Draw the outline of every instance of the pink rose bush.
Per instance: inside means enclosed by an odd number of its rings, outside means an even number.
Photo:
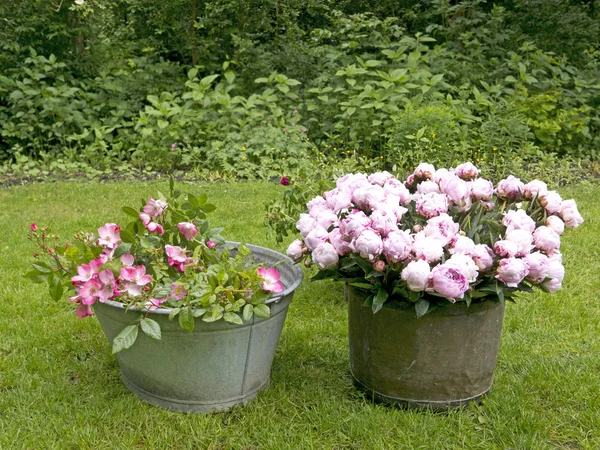
[[[425,313],[432,307],[459,301],[470,302],[510,299],[516,291],[530,291],[534,286],[550,293],[560,289],[565,274],[560,252],[561,236],[565,228],[577,228],[583,221],[574,200],[564,200],[542,181],[534,180],[526,183],[511,175],[496,185],[480,176],[480,171],[470,162],[448,169],[422,163],[403,182],[387,172],[368,174],[349,174],[337,179],[335,188],[307,202],[308,212],[301,214],[296,226],[301,238],[293,241],[287,252],[290,257],[307,265],[314,264],[320,271],[315,279],[330,278],[344,281],[371,294],[368,301],[376,313],[386,302],[399,301],[414,303],[419,316]]]
[[[254,315],[264,318],[269,316],[270,310],[264,302],[273,295],[282,293],[284,289],[278,269],[254,264],[250,250],[243,244],[232,250],[226,246],[219,229],[211,229],[204,215],[214,209],[204,198],[186,194],[175,193],[171,186],[171,198],[148,198],[139,211],[126,207],[122,210],[134,220],[124,227],[111,222],[99,227],[96,234],[78,232],[70,242],[60,246],[48,229],[32,224],[28,236],[39,248],[33,270],[24,275],[36,282],[48,282],[51,297],[57,300],[67,291],[69,300],[76,306],[76,316],[83,317],[93,316],[93,304],[118,301],[127,309],[141,311],[138,320],[124,331],[139,327],[151,338],[160,339],[160,326],[147,313],[161,308],[170,310],[171,319],[176,317],[181,327],[189,331],[193,330],[196,317],[209,323],[220,319],[235,324],[242,324]],[[336,267],[339,258],[337,250],[328,242],[329,232],[309,215],[312,230],[305,234],[306,239],[315,244],[309,247],[299,239],[291,251],[296,259],[312,250],[316,265],[325,269]],[[113,352],[128,348],[135,340],[114,339]],[[321,208],[330,207],[324,200],[316,203]],[[332,211],[329,219],[332,223],[338,219]],[[317,220],[322,220],[323,214],[314,214]],[[46,257],[47,262],[41,259],[40,253]]]

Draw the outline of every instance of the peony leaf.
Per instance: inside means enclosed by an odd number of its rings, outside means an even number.
[[[429,309],[429,302],[422,298],[415,304],[415,307],[417,318],[421,317],[427,313]]]

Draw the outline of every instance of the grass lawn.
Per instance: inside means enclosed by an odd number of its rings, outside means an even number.
[[[126,223],[120,205],[138,206],[139,198],[154,195],[157,189],[167,190],[167,183],[122,183],[107,184],[89,183],[48,183],[0,189],[0,449],[84,448],[261,449],[315,448],[532,449],[600,449],[600,212],[600,187],[584,184],[561,190],[564,197],[575,197],[587,222],[564,236],[562,249],[567,272],[563,290],[554,294],[525,295],[515,304],[508,304],[493,391],[482,403],[444,413],[405,410],[376,404],[354,389],[349,372],[345,303],[341,286],[327,282],[309,283],[307,275],[291,305],[273,367],[271,387],[244,408],[209,416],[172,413],[146,404],[129,392],[120,380],[117,362],[95,318],[77,319],[67,302],[54,303],[43,289],[22,279],[34,249],[25,236],[30,222],[47,225],[65,237],[77,231],[93,230],[108,221]],[[285,250],[267,237],[263,221],[263,202],[285,189],[276,183],[190,184],[191,193],[207,192],[218,208],[213,217],[213,225],[226,227],[226,238]]]

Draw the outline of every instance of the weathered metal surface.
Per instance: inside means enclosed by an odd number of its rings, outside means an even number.
[[[349,312],[349,340],[351,372],[356,384],[369,394],[380,400],[395,402],[411,406],[420,406],[442,409],[452,408],[478,399],[490,391],[499,348],[505,303],[490,301],[472,304],[469,308],[463,303],[456,303],[446,308],[440,307],[418,319],[412,306],[387,305],[375,315],[370,308],[363,306],[366,297],[363,293],[348,286],[346,290]]]
[[[294,291],[302,280],[302,271],[291,259],[275,251],[260,247],[248,245],[257,262],[265,262],[271,265],[283,260],[277,267],[281,274],[281,280],[286,288],[283,293],[269,300],[272,315],[266,319],[254,318],[243,325],[236,325],[224,322],[208,323],[196,318],[194,333],[189,333],[178,326],[177,320],[168,321],[169,310],[158,310],[149,313],[151,318],[161,324],[162,340],[152,340],[140,332],[134,345],[129,349],[115,354],[120,366],[123,382],[134,394],[151,404],[175,411],[201,413],[209,413],[223,411],[235,405],[244,404],[269,386],[272,364],[289,305],[292,299]],[[121,330],[132,322],[139,312],[125,312],[121,303],[109,302],[94,304],[94,310],[110,343]]]

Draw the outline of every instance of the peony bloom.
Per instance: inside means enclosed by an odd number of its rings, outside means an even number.
[[[526,262],[522,259],[510,257],[500,260],[495,277],[509,287],[517,287],[520,282],[528,275],[529,269]]]
[[[420,194],[437,193],[441,193],[438,183],[429,180],[425,180],[417,185],[417,192]]]
[[[549,258],[548,272],[547,275],[550,279],[543,282],[541,285],[542,288],[551,293],[561,289],[565,273],[564,265],[563,267],[562,263],[562,259],[561,254],[557,253]]]
[[[426,237],[423,232],[419,232],[414,236],[413,251],[417,259],[423,259],[430,263],[438,261],[442,258],[444,251],[443,245],[438,241]]]
[[[371,228],[378,232],[381,236],[385,237],[391,232],[398,230],[398,226],[397,219],[395,212],[390,208],[383,208],[375,210],[371,215],[370,218],[372,222],[371,224]]]
[[[310,233],[306,236],[305,240],[305,244],[308,249],[312,251],[320,244],[328,240],[329,234],[325,228],[317,224]]]
[[[475,282],[477,278],[478,274],[478,267],[472,257],[466,254],[462,253],[456,253],[446,260],[444,264],[449,267],[453,267],[462,272],[470,283]]]
[[[372,184],[378,185],[383,187],[386,182],[390,179],[394,178],[394,176],[388,172],[386,171],[382,171],[384,172],[380,172],[374,173],[368,176],[368,181]]]
[[[447,213],[449,208],[448,197],[444,194],[429,193],[421,195],[416,199],[416,204],[415,204],[417,213],[428,219],[439,215],[443,213]]]
[[[312,259],[315,264],[319,269],[324,270],[332,269],[337,267],[339,260],[339,256],[336,250],[332,244],[328,243],[321,243],[313,250],[312,255]]]
[[[352,205],[351,194],[339,188],[336,188],[332,190],[325,192],[323,195],[329,208],[336,214],[340,213],[341,211],[349,209]]]
[[[356,252],[358,252],[362,258],[369,259],[367,260],[372,261],[383,252],[383,243],[379,234],[370,229],[365,229],[356,239],[353,244]]]
[[[286,253],[289,257],[295,260],[297,260],[301,258],[303,254],[308,250],[302,241],[298,239],[296,239],[289,245],[287,250]]]
[[[529,272],[526,279],[533,283],[538,284],[544,281],[548,275],[548,271],[550,262],[549,258],[544,254],[540,252],[534,252],[525,256],[524,260],[527,264],[529,268]]]
[[[475,199],[480,200],[489,200],[493,195],[494,188],[492,182],[483,178],[479,178],[471,182],[470,187],[471,196]]]
[[[505,198],[513,200],[521,200],[525,185],[521,180],[511,175],[505,179],[500,181],[496,189],[497,196],[500,198]]]
[[[454,267],[445,264],[441,264],[433,268],[431,275],[431,281],[433,290],[449,300],[453,301],[457,298],[463,298],[465,293],[469,288],[469,282],[463,271]]]
[[[451,201],[456,205],[463,206],[470,198],[471,191],[470,186],[467,182],[455,175],[449,176],[440,181],[440,187],[442,192],[446,194]]]
[[[438,216],[430,218],[427,222],[427,224],[423,230],[425,236],[438,241],[444,246],[448,244],[455,236],[459,231],[459,224],[454,221],[450,215],[443,213]]]
[[[333,246],[338,254],[338,255],[343,256],[348,254],[352,252],[353,250],[351,243],[345,240],[340,232],[339,228],[334,228],[329,234],[329,241]]]
[[[473,240],[469,237],[460,235],[457,235],[452,239],[449,251],[450,254],[455,254],[462,253],[467,255],[471,255],[475,248],[475,244]]]
[[[412,247],[412,240],[407,230],[403,231],[394,231],[388,234],[383,241],[383,254],[387,261],[391,263],[397,263],[406,259],[411,255]]]
[[[313,209],[310,213],[311,216],[314,217],[318,224],[327,230],[333,225],[337,226],[338,222],[338,217],[333,211],[329,209],[320,208],[318,209]]]
[[[393,178],[388,180],[387,180],[383,187],[386,196],[392,195],[398,197],[401,205],[405,206],[411,202],[411,196],[410,192],[403,183],[399,180]]]
[[[369,185],[367,186],[358,188],[353,192],[351,197],[354,204],[364,211],[369,211],[373,210],[375,205],[380,202],[384,201],[386,195],[384,190],[381,186],[377,185]]]
[[[471,162],[467,162],[457,166],[454,171],[455,174],[462,179],[467,181],[476,179],[480,172]]]
[[[271,268],[267,269],[262,267],[257,270],[257,274],[262,278],[262,289],[266,291],[275,293],[279,293],[283,292],[283,285],[280,281],[280,273],[275,268]]]
[[[401,277],[406,283],[409,289],[416,292],[423,291],[427,288],[431,271],[429,264],[423,260],[416,260],[411,262],[401,271]]]
[[[546,223],[546,227],[547,226],[553,230],[559,235],[563,233],[565,228],[565,224],[561,218],[557,216],[553,215],[547,217]]]
[[[546,183],[539,180],[533,180],[525,185],[523,195],[524,193],[524,198],[530,200],[536,197],[544,194],[548,191]]]
[[[512,258],[516,256],[520,250],[520,246],[516,242],[505,240],[501,240],[494,243],[494,250],[495,254],[501,257],[506,258]]]
[[[562,198],[557,192],[553,191],[548,191],[539,195],[538,200],[541,206],[545,208],[548,213],[551,214],[559,213],[561,206],[562,202]]]
[[[471,256],[480,271],[484,272],[492,268],[494,261],[494,255],[492,249],[488,246],[484,244],[477,244],[473,250]]]
[[[307,208],[309,212],[309,213],[314,210],[328,209],[329,207],[327,202],[324,197],[320,196],[318,196],[310,200],[307,204]],[[311,214],[311,217],[316,218],[315,215]]]
[[[98,244],[111,249],[115,247],[117,243],[121,240],[119,232],[121,227],[113,223],[108,223],[98,229],[98,236],[99,234]]]
[[[506,233],[505,240],[514,242],[519,245],[519,249],[515,256],[522,257],[530,253],[533,248],[532,241],[533,243],[533,237],[530,231],[521,229],[515,229],[517,230],[512,230]]]
[[[148,198],[147,205],[144,206],[143,211],[147,214],[152,217],[156,217],[160,216],[167,207],[168,206],[166,202],[162,200],[155,200],[152,198]]]
[[[188,222],[180,222],[177,226],[179,230],[180,233],[183,234],[186,239],[190,240],[194,238],[198,233],[198,229],[197,226],[192,223]]]
[[[575,200],[572,199],[568,200],[564,200],[561,204],[559,213],[563,220],[566,226],[570,228],[576,228],[583,223],[584,220],[578,210]]]
[[[507,232],[514,230],[525,230],[532,234],[535,229],[536,225],[534,220],[527,214],[525,210],[519,209],[515,210],[510,210],[505,213],[502,222],[507,228]]]
[[[313,230],[316,224],[316,220],[308,214],[304,213],[299,215],[300,217],[296,224],[296,227],[302,237],[305,238],[309,232]]]
[[[355,210],[345,218],[340,221],[340,230],[344,239],[349,241],[358,236],[371,225],[371,220],[363,211]]]
[[[424,163],[420,163],[415,170],[413,174],[415,178],[421,179],[431,179],[436,171],[434,166],[432,164]]]
[[[555,231],[550,228],[546,226],[540,226],[534,231],[533,236],[533,240],[535,247],[546,252],[546,253],[550,254],[559,249],[560,247],[560,237]]]

